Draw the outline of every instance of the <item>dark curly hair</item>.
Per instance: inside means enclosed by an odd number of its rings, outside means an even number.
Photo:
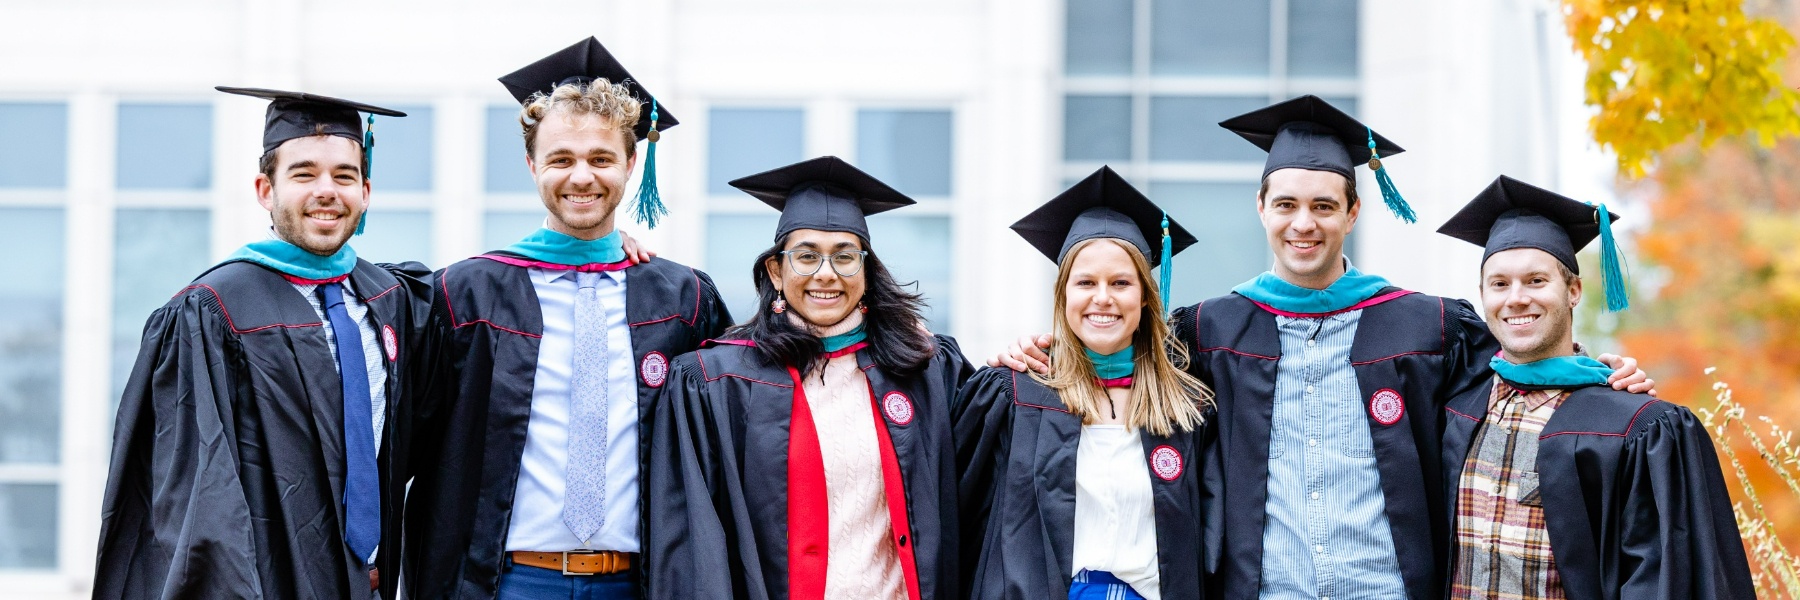
[[[905,378],[921,373],[935,352],[935,343],[923,325],[924,296],[905,290],[916,283],[899,283],[880,260],[867,240],[859,237],[867,254],[862,271],[867,282],[862,302],[868,308],[863,325],[870,354],[875,365],[894,376]],[[788,241],[785,237],[756,257],[751,273],[758,293],[758,308],[750,320],[729,330],[724,337],[752,340],[757,353],[770,364],[796,367],[802,373],[809,374],[822,365],[819,359],[824,351],[821,339],[766,308],[782,295],[780,285],[771,279],[765,266],[769,260],[778,258]]]

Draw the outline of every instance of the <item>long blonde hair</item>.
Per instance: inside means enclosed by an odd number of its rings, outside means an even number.
[[[1085,347],[1075,334],[1065,315],[1067,289],[1076,256],[1089,245],[1102,241],[1118,245],[1130,256],[1144,297],[1138,330],[1133,333],[1134,369],[1131,391],[1132,407],[1125,422],[1133,428],[1142,428],[1162,437],[1177,431],[1191,431],[1202,423],[1201,407],[1210,403],[1213,395],[1204,384],[1183,370],[1189,359],[1187,349],[1174,336],[1164,314],[1163,304],[1145,256],[1129,243],[1109,237],[1080,241],[1068,251],[1059,267],[1054,296],[1054,343],[1050,351],[1054,375],[1033,374],[1035,378],[1056,391],[1069,411],[1089,423],[1097,416],[1106,393],[1099,383],[1094,364],[1083,351]]]

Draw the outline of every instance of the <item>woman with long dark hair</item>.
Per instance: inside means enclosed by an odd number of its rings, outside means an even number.
[[[1187,356],[1164,319],[1164,300],[1171,256],[1196,240],[1111,170],[1105,167],[1012,226],[1059,267],[1054,296],[1052,360],[1056,375],[1020,374],[1003,367],[978,372],[962,390],[953,415],[960,489],[962,566],[972,599],[1197,599],[1203,597],[1200,470],[1195,461],[1207,428],[1204,415],[1211,393],[1181,368]],[[1164,293],[1158,293],[1151,269],[1163,265]],[[1147,242],[1161,238],[1160,249]]]
[[[955,494],[949,413],[955,390],[973,372],[952,338],[928,333],[921,318],[922,297],[906,291],[881,262],[870,242],[865,216],[914,203],[907,197],[835,157],[821,157],[731,182],[782,212],[772,247],[758,256],[751,272],[760,298],[756,315],[704,349],[675,359],[654,408],[647,476],[648,514],[645,573],[652,598],[824,598],[915,599],[957,596]]]

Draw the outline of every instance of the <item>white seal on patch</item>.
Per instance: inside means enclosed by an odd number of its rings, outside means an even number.
[[[392,327],[388,325],[384,325],[382,331],[382,336],[383,348],[387,357],[390,362],[397,361],[398,345],[396,336]]]
[[[665,355],[656,351],[652,351],[643,358],[639,369],[640,375],[646,385],[653,388],[659,388],[665,383],[668,373],[668,364]]]
[[[1369,404],[1370,415],[1378,422],[1383,425],[1392,425],[1396,423],[1404,416],[1405,408],[1401,395],[1395,390],[1384,388],[1372,394]]]
[[[1174,481],[1183,473],[1184,461],[1176,449],[1168,445],[1162,445],[1157,447],[1151,452],[1150,465],[1153,472],[1157,477],[1165,481]]]
[[[908,425],[913,420],[914,410],[909,398],[899,391],[888,392],[883,398],[882,403],[883,410],[890,421],[898,425]]]

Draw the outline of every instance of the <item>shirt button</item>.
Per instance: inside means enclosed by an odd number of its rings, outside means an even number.
[[[1308,385],[1305,390],[1308,394],[1314,393],[1315,389],[1315,387],[1311,385]]]
[[[1318,441],[1315,437],[1307,440],[1308,446],[1316,447],[1318,445]]]
[[[1323,553],[1325,548],[1321,545],[1315,545],[1314,549],[1316,553]]]
[[[1309,347],[1313,347],[1317,344],[1316,340],[1309,339],[1305,344]]]
[[[1315,491],[1310,494],[1310,498],[1313,500],[1319,500],[1321,496],[1320,492]]]

